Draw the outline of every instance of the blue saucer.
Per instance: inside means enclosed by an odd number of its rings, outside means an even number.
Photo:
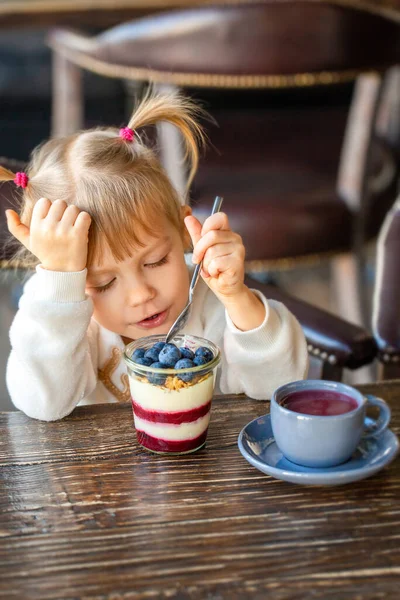
[[[239,449],[244,458],[252,465],[261,471],[278,479],[294,483],[309,485],[338,485],[356,481],[371,476],[380,470],[394,459],[399,449],[399,441],[395,434],[388,429],[379,437],[362,440],[351,458],[345,463],[334,467],[324,468],[311,468],[298,465],[286,459],[277,446],[274,439],[271,426],[270,413],[252,421],[245,426],[239,435],[238,442]],[[366,417],[366,425],[371,424],[371,420]]]

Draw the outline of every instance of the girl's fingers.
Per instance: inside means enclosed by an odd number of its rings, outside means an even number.
[[[222,244],[233,243],[237,244],[241,242],[241,237],[231,231],[219,230],[211,230],[201,237],[197,243],[194,248],[193,255],[193,262],[200,262],[203,258],[208,249],[214,246]]]
[[[67,209],[67,205],[65,201],[61,200],[55,200],[52,204],[50,208],[46,217],[46,221],[49,223],[56,224],[60,222],[63,216],[66,209]]]
[[[227,243],[223,243],[214,245],[207,249],[204,255],[203,260],[203,268],[206,270],[211,261],[219,257],[230,255],[234,254],[237,248],[236,244],[232,242]]]
[[[42,198],[38,200],[33,209],[31,221],[31,227],[38,225],[40,221],[44,219],[47,215],[51,207],[51,201],[46,198]]]
[[[193,246],[194,248],[201,237],[201,231],[202,227],[200,222],[194,216],[190,215],[185,218],[184,222],[188,231],[192,241]]]
[[[7,210],[6,212],[7,224],[9,232],[19,241],[27,248],[29,249],[29,245],[30,233],[29,227],[21,223],[19,216],[14,210]]]
[[[207,233],[212,230],[222,230],[229,231],[230,227],[228,218],[226,214],[222,212],[218,212],[211,216],[206,219],[204,223],[202,228],[201,235],[203,236]]]
[[[80,211],[75,221],[74,225],[74,229],[81,231],[88,231],[90,227],[91,223],[91,219],[90,215],[86,212],[84,211]]]
[[[214,278],[218,278],[222,274],[229,274],[230,270],[233,279],[238,270],[237,267],[237,263],[234,258],[230,255],[226,255],[217,257],[211,260],[207,266],[207,269],[204,269],[206,276]]]
[[[67,229],[73,227],[80,212],[79,208],[74,205],[69,205],[65,210],[62,216],[60,225],[63,229]]]

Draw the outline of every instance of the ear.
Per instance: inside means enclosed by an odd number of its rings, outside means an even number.
[[[185,217],[190,216],[192,213],[192,209],[189,205],[185,204],[181,206],[181,213],[183,232],[183,242],[185,250],[186,251],[191,251],[192,249],[192,243],[190,235],[183,221],[184,221]]]

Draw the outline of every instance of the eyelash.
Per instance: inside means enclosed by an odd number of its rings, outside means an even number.
[[[155,263],[150,263],[145,265],[146,267],[153,268],[161,266],[167,263],[168,261],[168,255],[167,255],[164,257],[159,261]]]
[[[151,263],[144,265],[147,267],[151,268],[155,268],[163,265],[167,263],[168,261],[168,255],[164,257],[159,261],[155,263]],[[95,288],[97,293],[102,293],[106,291],[112,286],[115,281],[115,278],[112,280],[107,284],[103,286],[97,287]]]
[[[101,293],[102,293],[108,290],[112,285],[115,282],[115,278],[112,280],[107,284],[103,286],[95,288],[96,292]]]

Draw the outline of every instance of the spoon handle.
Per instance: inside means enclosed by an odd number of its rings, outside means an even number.
[[[202,266],[202,261],[195,267],[189,289],[189,301],[191,302],[193,298],[193,293],[199,278]],[[213,206],[211,214],[212,215],[220,211],[221,206],[223,202],[223,197],[216,196]]]

